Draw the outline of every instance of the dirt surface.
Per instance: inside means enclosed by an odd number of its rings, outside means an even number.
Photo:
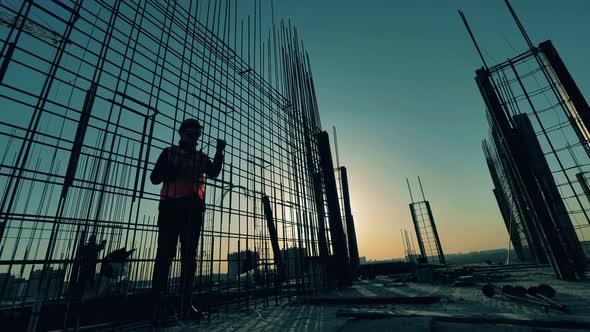
[[[566,282],[555,279],[552,271],[548,268],[531,268],[514,271],[501,271],[508,274],[508,278],[492,283],[499,287],[508,284],[528,287],[544,283],[553,287],[557,292],[554,300],[568,306],[570,312],[564,313],[553,310],[546,310],[541,306],[518,302],[498,296],[491,298],[483,296],[480,289],[483,283],[477,283],[471,286],[455,287],[448,284],[439,284],[408,282],[404,283],[392,282],[392,277],[379,277],[369,281],[365,280],[357,281],[351,288],[320,295],[337,298],[364,297],[368,298],[399,296],[441,296],[441,303],[417,305],[396,305],[392,304],[370,305],[305,305],[291,304],[220,314],[208,321],[196,322],[182,322],[161,331],[369,331],[581,331],[589,329],[561,329],[556,327],[537,329],[527,326],[526,322],[586,322],[590,325],[590,282]],[[379,319],[368,319],[348,317],[340,317],[341,312],[353,311],[385,313],[401,317],[383,317]],[[521,324],[492,324],[483,322],[483,318],[521,321],[525,322]],[[468,322],[449,322],[435,317],[466,317]],[[482,323],[477,321],[478,317],[482,318]]]

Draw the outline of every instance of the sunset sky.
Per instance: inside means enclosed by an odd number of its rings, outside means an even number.
[[[408,205],[409,199],[405,178],[409,177],[418,190],[416,176],[421,176],[426,196],[431,202],[444,250],[449,253],[507,247],[507,234],[491,190],[492,186],[480,145],[487,132],[482,101],[473,79],[475,70],[482,65],[456,10],[464,11],[489,63],[498,62],[525,50],[525,44],[503,1],[439,0],[402,1],[299,0],[295,1],[274,1],[278,16],[290,18],[297,27],[310,54],[324,129],[331,131],[334,124],[337,128],[341,163],[349,168],[351,195],[361,255],[371,259],[387,259],[404,255],[399,228],[412,228]],[[590,2],[585,0],[549,1],[512,0],[513,5],[535,44],[551,38],[585,97],[590,97],[590,45],[587,40],[590,29]]]
[[[508,236],[492,192],[492,184],[481,148],[481,141],[488,136],[483,103],[474,80],[475,72],[482,64],[457,12],[463,9],[490,65],[526,51],[525,43],[502,0],[366,0],[274,0],[274,18],[291,20],[310,55],[322,126],[331,134],[333,125],[337,127],[340,162],[348,168],[350,192],[360,254],[370,259],[398,258],[404,256],[400,228],[413,232],[406,179],[410,178],[416,197],[419,192],[417,176],[421,177],[426,197],[430,201],[444,251],[450,253],[502,248],[508,245]],[[511,0],[535,45],[550,38],[583,94],[590,99],[590,0]],[[83,106],[88,82],[76,82],[72,70],[80,71],[80,77],[94,77],[96,56],[82,48],[75,48],[74,53],[64,58],[61,82],[52,92],[51,98],[57,104]],[[8,68],[5,81],[34,96],[41,93],[47,65],[44,61],[34,70],[13,61]],[[5,108],[11,110],[9,124],[15,128],[28,126],[33,109],[23,97],[4,98]],[[40,132],[73,139],[79,126],[70,120],[64,131],[54,123],[64,123],[66,116],[45,113]],[[37,162],[49,172],[63,173],[68,166],[70,151],[60,150],[56,160],[63,160],[59,172],[40,160],[49,160],[54,151],[39,144],[32,150]],[[52,57],[53,47],[25,36],[23,44],[31,50],[27,56],[20,52],[21,62],[37,63],[35,53]],[[272,21],[270,0],[262,0],[259,4],[263,12],[259,32],[266,38]],[[148,183],[145,190],[157,199],[141,205],[142,215],[155,217],[159,187]],[[254,12],[255,0],[236,0],[240,20],[248,22]],[[161,113],[176,114],[175,98],[169,93],[155,99]],[[109,99],[103,98],[94,102],[93,116],[97,119],[107,114],[113,105]],[[141,136],[144,122],[125,114],[121,122]],[[153,129],[161,137],[177,140],[173,124],[165,128],[159,124]],[[207,18],[213,2],[202,1],[198,12],[200,21],[213,25]],[[0,137],[0,144],[8,146],[6,155],[16,154],[21,144],[9,144],[9,134]],[[120,82],[112,75],[103,75],[102,84],[114,88]],[[195,102],[194,95],[186,108],[202,114],[205,107]],[[99,141],[98,130],[91,130],[85,139],[92,144]],[[154,83],[156,76],[143,70],[133,69],[137,76],[145,75]],[[240,239],[228,240],[227,250],[237,250]],[[24,199],[18,201],[15,209],[25,211],[29,203]],[[30,190],[41,206],[44,191]],[[76,38],[98,50],[99,42],[88,43],[81,33]],[[160,26],[146,24],[143,28],[148,32],[160,30]],[[78,65],[73,56],[88,58],[84,66]],[[159,149],[151,149],[151,158],[154,163],[159,154]],[[58,194],[47,199],[57,208]],[[15,235],[8,240],[16,247],[20,237]],[[239,220],[253,229],[257,227],[245,218]],[[81,28],[94,31],[89,22]],[[185,6],[198,3],[182,0]],[[243,54],[246,60],[251,56],[249,51]],[[214,226],[221,229],[224,224],[220,222]],[[219,258],[227,254],[219,249]],[[18,0],[10,4],[17,9]],[[232,227],[241,228],[235,221]],[[67,108],[59,109],[67,114]]]

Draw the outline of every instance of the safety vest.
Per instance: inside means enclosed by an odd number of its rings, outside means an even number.
[[[199,181],[196,181],[191,178],[179,178],[163,183],[160,193],[160,200],[174,199],[193,196],[195,193],[201,202],[204,202],[205,198],[205,177],[203,176],[204,170],[201,168],[203,167],[202,160],[206,158],[201,152],[189,151],[176,147],[168,147],[165,149],[169,163],[173,161],[173,153],[175,153],[183,159],[183,169],[188,169],[192,171],[193,167],[200,168],[199,173],[200,174]]]

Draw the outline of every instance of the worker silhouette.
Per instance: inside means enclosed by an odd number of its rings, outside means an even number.
[[[185,119],[178,130],[180,137],[179,145],[165,148],[161,153],[151,174],[150,179],[153,184],[163,183],[160,193],[160,197],[158,221],[158,245],[153,274],[152,291],[154,298],[154,319],[159,323],[165,314],[165,310],[162,299],[167,287],[167,281],[172,261],[176,253],[177,242],[180,235],[181,251],[180,308],[180,318],[185,319],[191,318],[193,312],[191,303],[193,283],[196,270],[196,253],[198,241],[203,223],[205,207],[205,176],[215,178],[220,174],[223,162],[223,152],[226,144],[224,140],[217,139],[216,154],[212,161],[204,152],[195,149],[198,140],[202,132],[202,127],[197,119]]]

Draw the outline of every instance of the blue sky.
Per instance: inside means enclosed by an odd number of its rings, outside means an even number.
[[[330,133],[333,125],[337,126],[341,162],[348,167],[352,202],[361,254],[375,260],[403,256],[399,228],[411,229],[406,176],[416,185],[416,176],[421,175],[427,197],[431,202],[444,249],[447,253],[504,247],[507,243],[507,234],[491,191],[492,186],[480,145],[487,132],[482,101],[473,79],[475,71],[481,63],[457,13],[457,9],[464,9],[489,63],[500,61],[525,50],[525,44],[502,1],[348,1],[275,0],[275,17],[289,19],[296,25],[310,55],[323,125]],[[588,42],[590,3],[586,1],[537,1],[513,0],[513,4],[535,43],[551,38],[585,96],[590,90],[590,66],[587,60],[590,54]],[[35,75],[22,80],[19,71],[9,71],[7,75],[13,84],[39,90]],[[253,13],[253,1],[239,1],[241,16]],[[70,100],[71,90],[54,90],[55,100]],[[270,21],[270,0],[263,3],[265,27]],[[54,122],[44,118],[41,124],[45,131],[58,130]],[[84,95],[80,89],[70,101],[78,105],[82,103]],[[53,55],[33,47],[35,53],[49,57]],[[69,65],[77,68],[77,63],[68,58]],[[82,71],[91,77],[90,66]],[[155,192],[155,187],[147,184],[148,191]]]
[[[337,127],[341,162],[349,168],[350,186],[361,255],[377,259],[403,256],[399,227],[411,228],[405,176],[417,183],[415,176],[421,175],[427,197],[431,202],[444,249],[448,252],[455,252],[504,247],[507,243],[507,234],[491,191],[492,186],[480,145],[487,132],[482,101],[473,79],[475,70],[482,65],[456,10],[464,11],[489,63],[501,61],[527,49],[503,1],[349,1],[275,0],[275,10],[278,17],[290,18],[297,27],[310,54],[323,126],[331,132],[332,124]],[[587,36],[590,26],[590,2],[581,0],[553,1],[512,0],[512,4],[535,44],[551,38],[584,95],[588,97],[590,90],[590,47]]]

